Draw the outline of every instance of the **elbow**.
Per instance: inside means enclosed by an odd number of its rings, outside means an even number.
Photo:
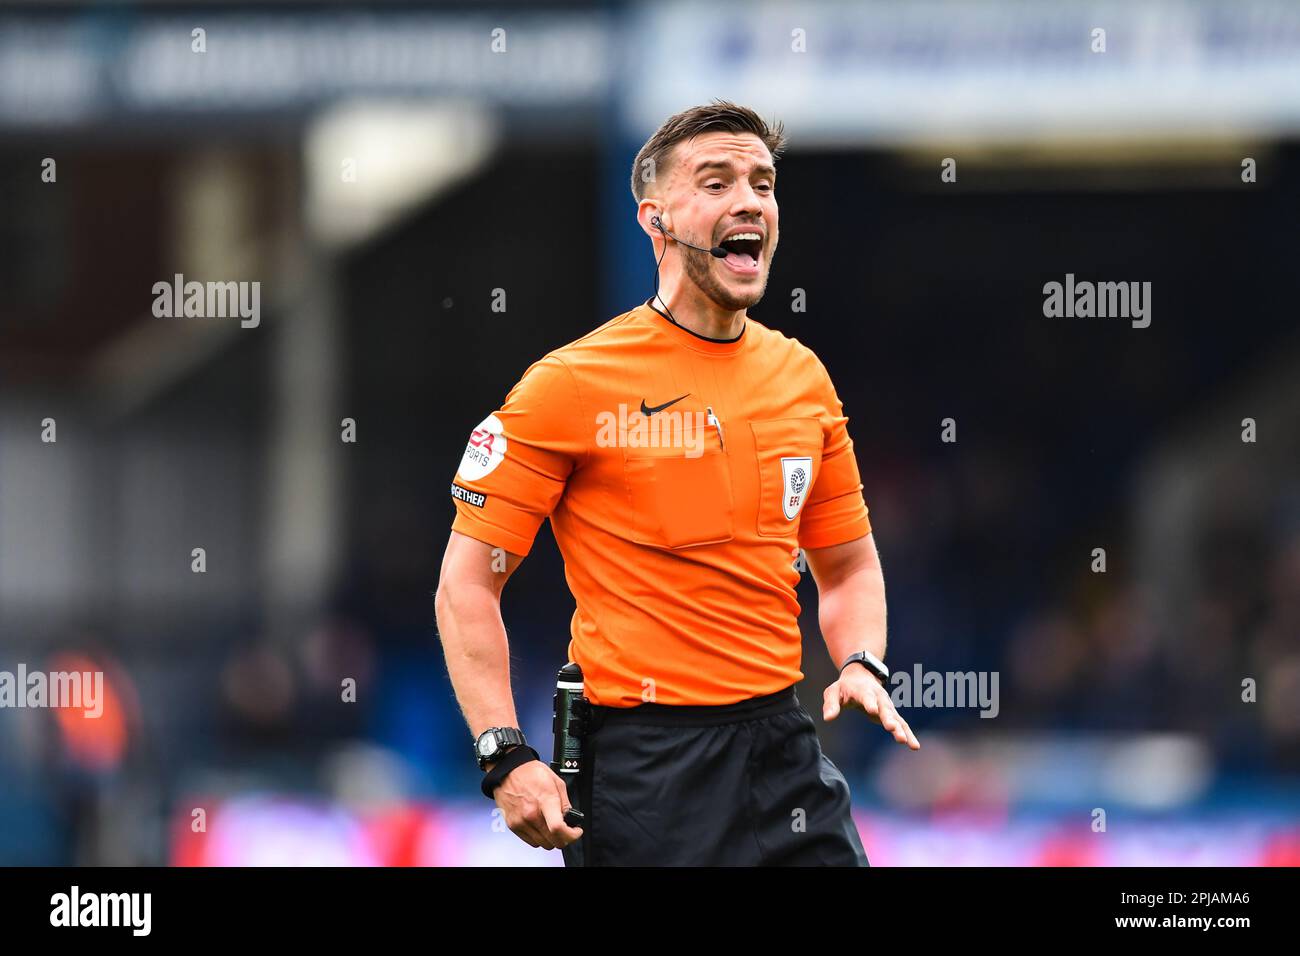
[[[457,589],[444,572],[440,576],[434,594],[434,603],[435,619],[438,632],[441,638],[451,626],[455,611],[455,594]]]
[[[435,618],[440,629],[448,612],[449,598],[445,583],[440,579],[434,593],[434,602]]]
[[[434,596],[435,617],[439,634],[443,635],[455,628],[458,621],[476,618],[496,608],[499,615],[499,597],[488,588],[474,581],[459,580],[445,574],[440,577]]]

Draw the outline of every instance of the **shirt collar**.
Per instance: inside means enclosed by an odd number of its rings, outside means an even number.
[[[747,319],[737,337],[727,339],[718,339],[700,335],[674,321],[655,304],[652,298],[645,302],[641,308],[651,316],[656,326],[683,345],[694,350],[714,354],[733,354],[743,348]]]

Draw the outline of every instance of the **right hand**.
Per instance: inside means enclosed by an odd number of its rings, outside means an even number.
[[[564,823],[563,814],[571,805],[564,781],[542,760],[530,760],[511,771],[494,791],[495,801],[502,810],[507,824],[512,831],[529,845],[550,850],[566,846],[582,836],[582,829],[571,827]]]

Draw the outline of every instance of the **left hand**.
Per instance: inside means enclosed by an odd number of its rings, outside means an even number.
[[[919,741],[895,708],[885,687],[864,666],[854,664],[845,669],[839,679],[825,689],[823,701],[823,716],[826,721],[834,720],[842,709],[859,709],[864,711],[887,731],[891,732],[896,740],[914,750],[920,750]]]

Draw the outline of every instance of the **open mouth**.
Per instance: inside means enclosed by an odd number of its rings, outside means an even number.
[[[728,254],[723,261],[735,271],[747,274],[757,273],[763,245],[761,234],[755,231],[737,233],[723,240],[720,245]]]

